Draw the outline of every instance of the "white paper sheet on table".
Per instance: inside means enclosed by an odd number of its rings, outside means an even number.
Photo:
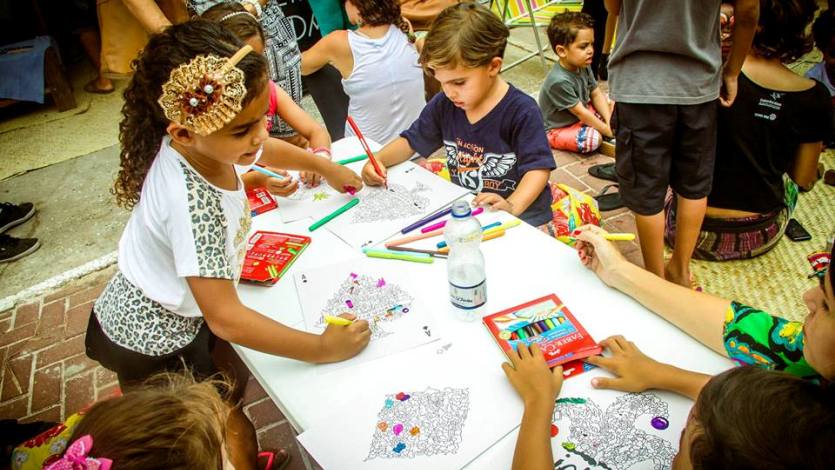
[[[289,197],[276,197],[279,207],[279,215],[283,222],[287,223],[310,217],[314,219],[320,218],[336,210],[348,202],[353,197],[348,194],[343,194],[330,187],[323,179],[316,188],[307,187],[301,182],[298,171],[290,171],[291,176],[299,182],[299,189]],[[354,136],[334,142],[331,150],[333,161],[337,161],[365,154],[359,141]],[[346,165],[359,174],[367,160]],[[373,152],[379,150],[382,146],[375,142],[371,141],[367,143]]]
[[[323,180],[315,187],[311,187],[302,182],[297,171],[289,171],[291,177],[298,181],[298,190],[288,197],[276,197],[279,207],[279,216],[285,224],[309,217],[316,218],[332,212],[350,201],[351,196],[347,194],[342,194],[332,188]]]
[[[689,399],[667,392],[652,391],[639,394],[627,394],[613,391],[593,389],[589,384],[593,376],[610,375],[596,369],[565,381],[553,415],[551,444],[555,469],[585,468],[594,469],[650,469],[659,470],[671,468],[673,456],[677,453],[680,434],[686,423],[692,403]],[[505,470],[510,469],[518,430],[514,430],[484,454],[471,468],[481,470]]]
[[[417,285],[413,271],[404,270],[404,262],[364,258],[358,258],[348,262],[300,271],[295,276],[296,288],[302,310],[306,331],[321,333],[325,328],[323,314],[336,315],[349,312],[369,322],[372,334],[368,347],[354,358],[341,362],[317,366],[317,372],[327,373],[377,359],[438,340],[441,336],[431,314],[412,289]]]
[[[455,200],[467,194],[468,190],[447,181],[411,162],[404,162],[387,169],[388,188],[380,187],[366,187],[356,195],[361,200],[358,205],[341,216],[327,223],[324,227],[355,248],[374,245],[398,233],[406,226],[449,205]]]
[[[386,365],[387,374],[356,381],[357,387],[335,393],[341,401],[327,404],[335,413],[311,426],[297,438],[324,469],[388,470],[392,468],[405,469],[454,469],[463,467],[519,424],[522,406],[498,365],[487,373],[470,373],[472,351],[454,344],[451,348],[438,347],[439,342],[383,359]],[[361,377],[365,369],[356,371]]]

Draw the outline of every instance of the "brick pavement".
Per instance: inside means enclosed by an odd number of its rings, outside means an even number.
[[[115,265],[72,282],[56,291],[30,300],[0,314],[0,419],[19,419],[24,422],[43,420],[59,421],[94,401],[111,396],[119,387],[115,375],[84,355],[84,336],[92,304],[114,272]],[[244,399],[244,408],[256,427],[260,444],[264,448],[287,447],[293,457],[289,470],[319,468],[297,443],[292,427],[253,377],[249,379]],[[583,158],[571,153],[554,151],[559,168],[552,173],[552,180],[564,183],[590,194],[595,194],[607,183],[587,175],[587,167],[613,159],[600,155]],[[609,230],[635,232],[634,217],[627,211],[623,209],[604,213],[603,226]],[[620,242],[621,249],[629,259],[640,264],[640,250],[636,242]]]

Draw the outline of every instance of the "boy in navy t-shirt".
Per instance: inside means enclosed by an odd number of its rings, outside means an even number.
[[[444,93],[436,95],[426,106],[417,120],[397,138],[375,155],[384,166],[391,166],[406,160],[416,152],[425,157],[444,146],[452,182],[477,193],[473,203],[512,213],[531,225],[540,226],[552,220],[551,195],[547,184],[550,173],[556,166],[545,135],[543,121],[535,100],[506,82],[499,75],[504,51],[509,33],[507,28],[490,10],[473,3],[464,3],[448,7],[438,16],[428,34],[420,58],[421,62],[441,83]],[[363,168],[362,177],[368,185],[379,185],[385,181],[385,170],[378,176],[370,162]]]

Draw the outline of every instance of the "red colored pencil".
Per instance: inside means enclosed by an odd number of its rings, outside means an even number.
[[[360,130],[350,115],[347,117],[347,121],[354,132],[360,141],[363,148],[372,164],[374,168],[376,173],[383,179],[383,174],[380,166],[376,158],[371,151]],[[387,189],[387,181],[384,184]]]

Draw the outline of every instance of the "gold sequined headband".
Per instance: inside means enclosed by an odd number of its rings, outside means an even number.
[[[167,119],[181,125],[187,129],[203,136],[208,135],[220,129],[233,119],[242,109],[242,102],[247,93],[244,72],[235,66],[244,56],[253,50],[251,46],[246,45],[228,59],[212,55],[201,55],[172,70],[168,80],[162,87],[162,94],[158,101]]]

